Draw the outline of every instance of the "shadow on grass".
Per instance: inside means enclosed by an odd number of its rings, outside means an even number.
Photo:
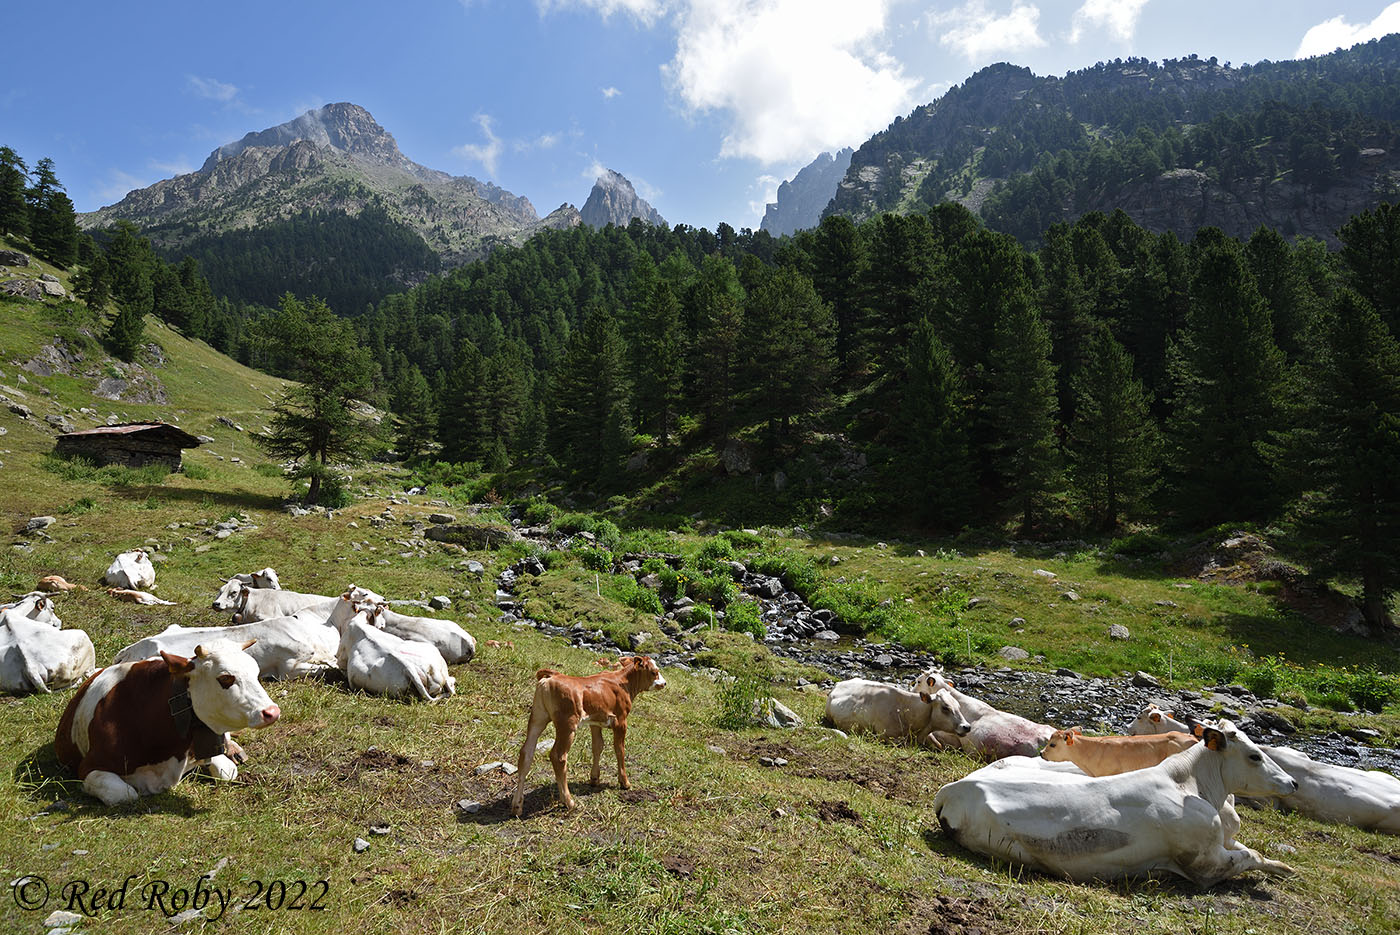
[[[558,798],[556,785],[550,771],[547,784],[541,776],[541,782],[524,794],[522,806],[522,822],[542,814],[567,813]],[[458,810],[458,822],[462,824],[484,825],[494,825],[518,820],[509,812],[514,788],[509,793],[490,802],[482,803],[480,810],[475,813]],[[569,787],[571,795],[577,800],[582,800],[606,791],[611,786],[602,784],[594,786],[587,783],[570,781]]]
[[[151,796],[144,796],[126,805],[106,806],[85,792],[82,783],[72,776],[58,760],[52,744],[47,742],[21,759],[12,773],[15,786],[35,802],[45,802],[44,813],[70,813],[70,820],[99,816],[118,818],[144,816],[154,812],[181,817],[194,817],[206,810],[194,808],[187,799],[171,791]],[[199,781],[196,777],[187,775],[183,781]]]
[[[276,511],[282,508],[283,500],[277,496],[254,493],[243,489],[231,490],[213,490],[202,488],[174,488],[157,485],[147,485],[112,488],[115,494],[125,499],[137,501],[155,500],[180,501],[201,503],[206,501],[225,506]]]

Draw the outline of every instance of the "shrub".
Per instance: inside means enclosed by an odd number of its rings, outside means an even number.
[[[333,509],[348,507],[353,500],[345,477],[315,460],[301,464],[293,474],[295,496],[304,500],[309,492],[311,477],[319,475],[320,483],[317,500],[318,505]]]
[[[815,593],[821,582],[821,575],[814,563],[805,556],[788,549],[761,552],[749,562],[749,570],[762,574],[780,578],[786,586],[805,598]]]
[[[602,588],[609,597],[635,610],[659,616],[663,614],[664,610],[659,597],[656,593],[642,586],[632,576],[624,575],[611,575],[601,581]]]
[[[451,462],[438,461],[419,465],[413,474],[418,485],[426,487],[435,484],[451,487],[464,485],[476,479],[481,475],[482,469],[480,462]]]
[[[758,604],[747,601],[735,601],[729,605],[723,625],[725,629],[735,632],[747,632],[753,634],[755,639],[762,640],[766,635],[766,628],[761,618]]]
[[[1131,556],[1150,556],[1158,554],[1169,549],[1171,542],[1167,537],[1154,530],[1143,530],[1111,541],[1107,550],[1110,554],[1121,554]]]
[[[727,539],[718,536],[709,539],[700,548],[697,555],[697,561],[703,569],[705,563],[716,564],[720,562],[729,561],[735,559],[735,551],[732,543]]]
[[[527,525],[543,525],[552,523],[560,511],[556,506],[541,496],[536,496],[525,502],[522,511],[522,518]]]
[[[211,472],[208,467],[198,464],[185,462],[182,466],[181,473],[193,480],[206,480],[210,478]]]
[[[759,549],[764,543],[760,536],[740,530],[728,530],[720,533],[719,537],[730,543],[736,549],[744,550]]]
[[[595,548],[590,546],[573,549],[579,556],[584,568],[600,572],[610,572],[614,561],[612,553],[604,549]]]
[[[253,466],[253,471],[263,477],[274,478],[279,478],[284,476],[285,472],[282,467],[278,464],[266,462],[260,462]]]
[[[720,685],[717,696],[718,710],[715,720],[716,726],[726,730],[738,730],[753,726],[755,719],[755,706],[768,695],[767,681],[754,675],[743,675]]]
[[[590,515],[581,513],[570,513],[557,515],[553,521],[554,531],[568,534],[586,532],[592,534],[600,546],[615,551],[619,548],[622,538],[620,531],[612,521],[605,519],[598,519]]]
[[[91,497],[82,497],[58,511],[63,514],[74,515],[84,514],[93,511],[96,507],[95,500]]]
[[[717,608],[723,608],[735,600],[740,592],[730,576],[726,573],[704,576],[698,576],[690,580],[688,594],[698,601],[702,601]]]

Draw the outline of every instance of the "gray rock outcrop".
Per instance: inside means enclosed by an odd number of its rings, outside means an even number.
[[[668,226],[666,220],[647,202],[637,194],[631,182],[614,170],[609,169],[597,179],[580,213],[582,223],[600,229],[610,224],[624,228],[635,217],[647,224],[655,226]]]

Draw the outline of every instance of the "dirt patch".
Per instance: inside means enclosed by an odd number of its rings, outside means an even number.
[[[364,772],[402,769],[408,767],[412,761],[408,757],[381,750],[373,749],[359,754],[339,769],[336,778],[342,781],[346,781],[357,778]]]
[[[1385,862],[1400,864],[1400,855],[1390,853],[1367,847],[1358,848],[1359,852],[1363,853]]]
[[[853,763],[849,756],[840,759],[819,757],[790,745],[772,741],[763,736],[749,742],[727,737],[724,744],[736,758],[756,760],[760,757],[787,759],[788,764],[777,769],[799,778],[814,778],[836,783],[852,783],[887,799],[908,803],[927,801],[935,791],[925,769],[912,758],[901,763]]]
[[[826,800],[813,803],[815,804],[819,818],[823,821],[829,822],[840,821],[848,821],[855,824],[861,824],[862,820],[859,814],[855,812],[845,800]]]
[[[690,878],[696,870],[696,865],[693,858],[684,854],[670,854],[662,857],[661,864],[667,872],[679,877]]]
[[[629,789],[618,791],[618,799],[623,802],[629,804],[634,804],[659,801],[660,796],[656,792],[646,789]]]
[[[910,924],[902,930],[912,935],[980,935],[1011,930],[1016,926],[1002,924],[996,905],[989,899],[980,895],[969,898],[939,895],[921,901],[914,907]]]
[[[391,888],[385,892],[379,903],[402,907],[413,903],[420,899],[420,894],[412,891],[395,888]]]

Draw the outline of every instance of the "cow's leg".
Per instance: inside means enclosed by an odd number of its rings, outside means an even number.
[[[955,733],[944,731],[933,731],[928,736],[929,745],[936,749],[947,749],[956,750],[961,749],[962,745],[961,739]]]
[[[1233,878],[1251,870],[1258,870],[1274,876],[1292,875],[1295,871],[1289,865],[1264,857],[1255,851],[1238,844],[1234,849],[1219,846],[1191,854],[1180,862],[1185,875],[1204,888],[1210,887],[1224,880]]]
[[[1228,795],[1225,800],[1219,813],[1221,822],[1224,847],[1228,849],[1239,849],[1245,847],[1235,840],[1241,826],[1240,818],[1234,804],[1234,795]]]
[[[118,775],[109,771],[95,770],[88,773],[83,782],[84,791],[110,806],[136,801],[140,796],[137,790],[128,784]]]
[[[204,764],[203,771],[212,778],[225,781],[232,781],[236,779],[238,774],[238,769],[231,757],[224,755],[217,755]]]
[[[600,782],[600,769],[602,750],[602,727],[597,724],[591,724],[591,733],[592,762],[589,782],[596,787]]]
[[[625,724],[618,724],[613,727],[613,740],[618,769],[619,787],[627,790],[630,786],[625,767],[625,742],[626,728]]]
[[[556,780],[561,799],[566,808],[572,809],[577,807],[577,803],[572,797],[568,789],[567,772],[567,758],[577,730],[578,718],[574,717],[556,723],[556,734],[555,743],[550,752],[550,758],[555,771]]]
[[[549,717],[537,694],[536,700],[532,705],[530,716],[527,725],[527,733],[518,758],[516,781],[516,786],[511,805],[511,814],[516,817],[520,817],[522,813],[524,789],[526,778],[532,765],[537,741],[544,728],[549,723]]]

